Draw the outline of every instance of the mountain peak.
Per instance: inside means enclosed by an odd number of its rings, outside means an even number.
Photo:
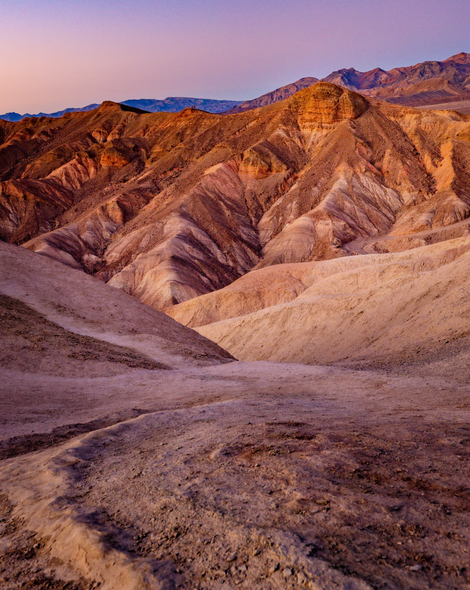
[[[107,100],[103,102],[102,103],[99,108],[109,108],[118,107],[119,105],[120,104],[113,101]]]
[[[448,58],[448,59],[444,60],[444,63],[449,62],[451,62],[463,64],[470,64],[470,53],[461,52],[457,54]]]
[[[293,102],[298,105],[302,118],[311,122],[320,122],[324,124],[330,124],[349,119],[355,119],[361,115],[368,109],[369,105],[368,101],[361,95],[345,88],[328,82],[318,82],[317,84],[300,91],[293,98]]]
[[[113,109],[122,111],[131,112],[138,114],[145,114],[149,112],[148,111],[125,104],[107,100],[102,103],[99,108],[101,110]]]

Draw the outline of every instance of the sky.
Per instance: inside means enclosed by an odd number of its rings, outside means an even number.
[[[52,112],[69,107],[79,107],[108,100],[119,101],[144,98],[162,99],[171,96],[241,100],[251,99],[306,76],[323,77],[337,69],[353,67],[363,72],[378,67],[385,69],[410,65],[427,60],[442,60],[462,51],[470,52],[470,4],[467,0],[354,0],[132,0],[0,0],[0,114],[12,111],[23,113]]]

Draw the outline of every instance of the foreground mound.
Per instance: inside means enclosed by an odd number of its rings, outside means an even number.
[[[470,365],[463,349],[459,365],[439,376],[417,370],[410,376],[374,371],[265,362],[232,362],[215,344],[121,292],[48,259],[19,248],[0,244],[2,278],[0,282],[2,365],[0,384],[0,482],[0,583],[5,590],[27,587],[79,590],[182,590],[234,588],[269,590],[370,590],[377,587],[448,590],[469,586],[466,556],[469,539],[469,386],[461,380]],[[272,305],[254,314],[230,320],[251,348],[262,335],[266,346],[299,354],[302,343],[307,353],[316,333],[330,355],[342,344],[376,359],[372,330],[380,346],[388,342],[383,330],[388,321],[394,349],[400,319],[425,342],[453,332],[445,346],[464,343],[469,240],[461,239],[397,255],[367,256],[276,268],[284,277],[286,297],[296,299],[276,306],[266,294],[276,288],[275,267],[247,275],[260,294],[260,305]],[[254,319],[252,340],[239,328]],[[226,313],[230,294],[220,310]]]
[[[22,248],[0,243],[0,363],[1,367],[0,410],[2,421],[0,440],[6,441],[11,437],[37,435],[34,440],[15,442],[15,448],[30,450],[78,433],[100,427],[142,412],[142,404],[150,408],[155,395],[137,395],[132,384],[137,380],[157,383],[162,373],[171,373],[170,369],[196,367],[231,362],[232,357],[212,342],[122,292],[80,272]],[[0,445],[0,458],[7,447]],[[74,426],[68,434],[64,428]],[[61,430],[49,435],[56,428]]]
[[[49,321],[73,333],[97,338],[109,343],[127,346],[157,362],[173,367],[189,364],[212,363],[222,362],[232,358],[226,352],[191,330],[186,329],[163,314],[142,304],[134,298],[95,279],[30,251],[0,242],[0,293],[23,303],[17,307],[20,314],[33,314],[24,307],[31,308],[43,317],[38,322]]]
[[[361,362],[392,366],[416,360],[432,362],[451,356],[454,360],[461,358],[462,379],[469,376],[467,365],[469,342],[467,319],[470,309],[469,292],[470,238],[460,238],[402,253],[361,256],[296,265],[283,265],[251,273],[225,289],[179,305],[171,309],[172,316],[190,325],[207,324],[197,328],[200,333],[210,338],[242,360],[271,360],[320,364],[343,362]]]

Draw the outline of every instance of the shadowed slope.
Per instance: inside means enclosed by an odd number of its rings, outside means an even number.
[[[52,339],[64,340],[63,347],[68,348],[71,337],[79,349],[80,343],[94,347],[98,359],[115,345],[131,349],[151,365],[167,368],[211,363],[226,362],[230,357],[227,353],[196,333],[186,329],[163,314],[143,305],[135,299],[82,273],[18,247],[0,243],[0,294],[6,297],[5,306],[6,320],[13,322],[10,331],[4,323],[2,337],[13,338],[12,346],[18,345],[18,355],[13,355],[10,362],[24,364],[32,373],[36,361],[31,365],[24,361],[32,354],[41,357],[41,372],[56,371],[60,366],[53,350],[62,348],[59,344],[52,345]],[[37,324],[37,337],[30,336],[31,326],[25,326],[23,331],[17,332],[22,322]],[[62,369],[66,371],[73,369],[73,359],[69,365],[63,364]],[[5,351],[11,348],[5,342]],[[15,333],[20,340],[15,341]]]

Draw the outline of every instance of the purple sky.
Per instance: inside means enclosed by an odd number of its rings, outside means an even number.
[[[164,98],[170,95],[241,100],[255,97],[305,76],[322,77],[337,69],[350,66],[363,71],[379,66],[385,69],[413,64],[426,60],[441,60],[461,51],[470,52],[470,0],[391,0],[386,4],[377,0],[269,0],[37,0],[2,0],[0,31],[0,112],[50,112],[68,107],[77,107],[109,99],[117,101],[135,98]]]

